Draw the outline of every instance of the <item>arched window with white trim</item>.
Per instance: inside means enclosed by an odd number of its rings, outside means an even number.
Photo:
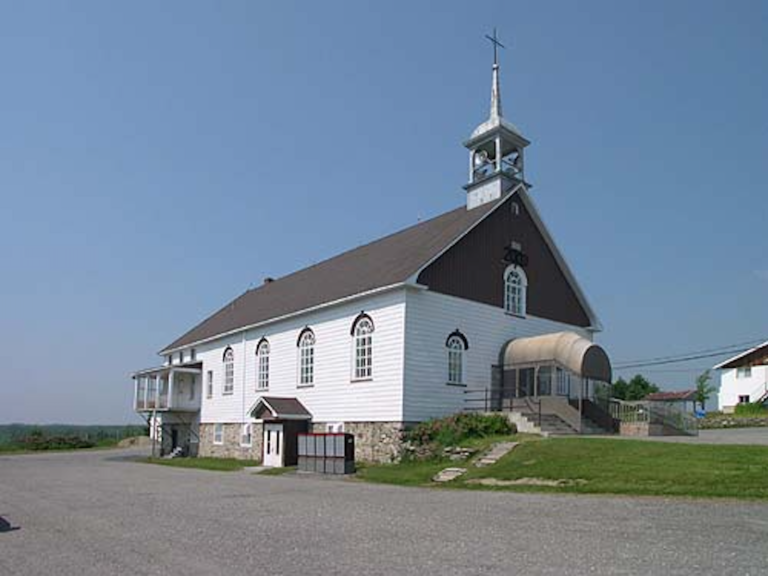
[[[228,347],[225,351],[223,356],[224,370],[224,384],[222,392],[223,394],[228,395],[232,394],[234,390],[234,353],[232,348]]]
[[[355,321],[352,328],[354,352],[354,365],[353,378],[357,380],[372,378],[373,354],[373,341],[374,325],[372,320],[367,314],[361,314]]]
[[[269,387],[269,381],[270,357],[269,359],[270,349],[269,342],[263,338],[259,343],[256,350],[257,362],[257,390],[267,390]]]
[[[516,265],[512,265],[505,270],[504,277],[504,308],[507,313],[513,314],[519,316],[525,316],[526,312],[526,304],[527,278],[523,269]]]
[[[468,347],[468,342],[466,338],[460,331],[456,330],[447,337],[446,346],[448,354],[448,384],[464,384],[464,354]]]
[[[300,335],[298,340],[299,356],[299,371],[298,384],[301,386],[312,386],[314,383],[314,350],[316,341],[315,336],[311,329],[305,328]]]

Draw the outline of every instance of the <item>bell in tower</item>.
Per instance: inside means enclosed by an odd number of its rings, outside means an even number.
[[[493,66],[491,104],[489,118],[475,129],[464,145],[469,151],[469,181],[465,188],[467,192],[467,208],[471,209],[499,198],[519,183],[524,183],[524,148],[530,144],[515,126],[503,118],[499,84],[498,47],[505,47],[498,41],[495,29],[493,37],[485,36],[492,42],[494,49],[494,62]]]

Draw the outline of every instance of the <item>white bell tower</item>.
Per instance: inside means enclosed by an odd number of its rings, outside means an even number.
[[[515,126],[503,118],[499,82],[498,47],[505,48],[498,40],[495,28],[493,36],[486,36],[494,46],[494,60],[492,76],[491,106],[488,119],[477,127],[464,145],[469,151],[469,183],[464,187],[467,192],[467,209],[471,209],[499,198],[517,184],[524,183],[524,150],[530,143]]]

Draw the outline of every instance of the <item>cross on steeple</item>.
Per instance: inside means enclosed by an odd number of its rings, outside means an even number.
[[[498,40],[496,28],[494,28],[493,32],[493,36],[487,35],[486,33],[485,38],[487,39],[493,44],[494,56],[494,66],[498,66],[498,47],[505,48],[505,46]]]

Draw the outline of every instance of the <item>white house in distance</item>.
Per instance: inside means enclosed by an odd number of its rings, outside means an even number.
[[[714,369],[720,370],[721,381],[718,397],[718,405],[720,410],[724,412],[733,412],[738,404],[747,403],[768,403],[768,340],[760,345],[716,365]]]
[[[260,287],[249,290],[162,349],[163,366],[135,372],[135,409],[149,420],[165,452],[261,459],[269,466],[294,464],[297,434],[304,431],[343,431],[354,434],[357,459],[383,461],[398,458],[403,430],[413,423],[469,409],[515,411],[520,418],[543,414],[538,423],[574,431],[592,430],[604,414],[597,401],[602,383],[611,382],[611,367],[606,353],[591,340],[601,324],[535,207],[523,169],[524,150],[530,143],[502,114],[498,63],[494,61],[490,114],[463,145],[469,150],[469,182],[466,186],[466,203],[446,213],[278,279],[267,279]]]

